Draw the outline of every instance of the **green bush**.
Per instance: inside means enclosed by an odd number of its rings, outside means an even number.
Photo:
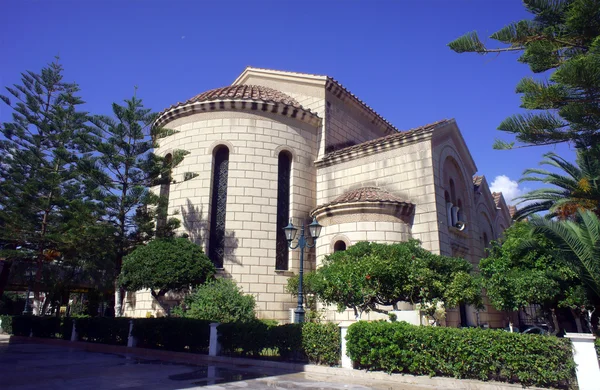
[[[188,351],[193,352],[208,353],[210,332],[209,321],[200,320],[185,318],[158,318],[134,319],[133,335],[137,340],[137,346],[147,348],[171,350],[172,351]]]
[[[255,298],[251,295],[245,295],[232,279],[216,279],[196,288],[193,293],[186,297],[184,301],[185,310],[179,309],[175,311],[176,314],[185,317],[206,320],[223,323],[238,322],[249,322],[255,320]]]
[[[126,345],[128,339],[130,318],[96,317],[94,318],[79,318],[75,319],[76,323],[76,329],[78,334],[79,340],[97,343],[120,345]]]
[[[259,356],[263,349],[268,348],[274,348],[274,344],[270,338],[270,326],[259,320],[252,320],[254,321],[225,323],[218,326],[219,337],[222,353],[230,355],[253,356]]]
[[[277,349],[280,357],[285,360],[307,360],[302,347],[303,328],[302,324],[284,324],[286,325],[274,326],[269,327],[269,338],[273,347]]]
[[[221,324],[218,329],[222,352],[227,355],[236,355],[258,357],[266,350],[276,350],[282,360],[300,360],[323,365],[337,365],[340,358],[340,331],[338,325],[331,323],[317,323],[289,324],[277,326],[271,326],[261,321],[256,320],[251,322]]]
[[[49,338],[57,338],[57,336],[62,339],[62,334],[61,319],[53,316],[46,317],[30,317],[31,321],[31,332],[34,337]]]
[[[348,354],[358,367],[370,370],[404,373],[418,375],[441,376],[510,382],[517,382],[527,386],[548,386],[566,388],[574,379],[574,363],[569,340],[548,336],[510,333],[500,330],[466,329],[415,326],[402,322],[389,323],[380,321],[370,323],[361,321],[350,326],[347,337],[347,346]]]
[[[304,323],[302,330],[302,347],[308,358],[309,362],[317,364],[333,366],[338,364],[340,359],[341,336],[339,327],[334,323]]]
[[[29,315],[19,315],[15,316],[12,316],[12,335],[21,336],[30,336],[32,329],[33,316]]]
[[[12,320],[13,316],[9,315],[0,315],[1,327],[3,332],[7,334],[13,334],[12,324]]]

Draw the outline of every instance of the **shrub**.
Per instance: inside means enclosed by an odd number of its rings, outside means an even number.
[[[7,334],[13,334],[12,324],[12,320],[13,316],[9,315],[0,315],[1,327],[3,332]]]
[[[418,375],[443,376],[512,382],[518,382],[524,385],[567,387],[574,378],[574,364],[569,340],[548,336],[510,333],[498,330],[442,328],[438,327],[420,327],[401,322],[390,323],[389,322],[359,322],[350,326],[347,337],[347,353],[360,368]]]
[[[277,349],[280,357],[285,360],[307,360],[302,347],[303,329],[302,324],[287,324],[283,325],[270,327],[269,332],[269,337],[273,347]]]
[[[146,348],[161,349],[175,351],[184,351],[208,353],[210,332],[209,321],[200,320],[185,318],[156,318],[134,319],[133,336],[137,337],[137,346]]]
[[[255,318],[255,298],[251,295],[245,295],[232,279],[217,279],[202,285],[198,286],[192,294],[185,298],[184,305],[187,309],[179,313],[185,317],[224,323],[235,322],[252,322]]]
[[[203,252],[201,247],[184,238],[170,238],[166,239],[156,239],[144,246],[140,246],[123,259],[122,271],[119,277],[119,283],[128,290],[137,291],[145,288],[149,289],[154,297],[159,297],[171,290],[180,290],[202,284],[214,274],[215,270],[214,266],[210,260]]]
[[[341,337],[339,327],[333,323],[304,323],[302,330],[302,347],[308,358],[309,362],[317,364],[333,366],[338,364],[340,359]]]
[[[129,332],[129,318],[94,317],[96,318],[80,318],[76,319],[76,329],[80,340],[97,343],[120,345],[126,345],[127,343]]]
[[[219,341],[221,345],[222,352],[225,354],[247,356],[259,356],[263,349],[268,348],[274,348],[274,344],[270,338],[270,334],[269,330],[270,326],[259,320],[252,320],[254,321],[224,323],[218,326],[219,336]]]
[[[53,317],[30,317],[31,321],[31,332],[34,337],[49,338],[55,338],[57,337],[62,338],[61,318]]]
[[[27,315],[12,316],[12,330],[11,334],[18,336],[30,336],[32,329],[33,316]]]

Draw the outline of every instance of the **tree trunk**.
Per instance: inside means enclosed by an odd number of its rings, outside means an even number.
[[[114,316],[117,317],[121,317],[123,312],[123,297],[122,290],[118,283],[118,280],[115,280],[115,295],[114,293],[115,299]]]
[[[571,312],[575,321],[576,326],[578,334],[579,333],[583,333],[583,329],[581,319],[579,315],[572,309],[570,309]]]
[[[554,325],[554,329],[552,333],[551,331],[551,335],[555,335],[554,336],[559,333],[560,329],[560,328],[556,314],[555,309],[551,309],[551,314],[553,323]]]
[[[2,267],[0,273],[0,298],[2,297],[5,289],[8,283],[10,272],[12,265],[12,260],[5,260],[3,261],[2,262]]]

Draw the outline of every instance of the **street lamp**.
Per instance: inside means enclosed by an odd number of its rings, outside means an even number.
[[[27,315],[31,314],[31,308],[29,303],[29,299],[31,290],[31,281],[33,272],[30,266],[28,266],[26,270],[26,276],[28,279],[28,287],[25,304],[24,309],[22,313],[23,315]]]
[[[309,245],[305,236],[305,227],[303,222],[301,229],[300,236],[298,239],[298,243],[294,246],[292,244],[298,230],[291,222],[284,229],[289,248],[293,250],[300,247],[300,265],[299,274],[298,297],[297,309],[295,310],[294,323],[300,323],[304,322],[305,312],[303,305],[303,273],[304,251],[306,247],[311,248],[315,247],[316,241],[320,234],[322,226],[317,221],[315,217],[313,220],[308,226],[309,233],[313,240],[313,244]]]

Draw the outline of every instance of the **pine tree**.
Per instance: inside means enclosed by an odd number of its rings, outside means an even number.
[[[80,136],[86,132],[87,113],[78,110],[83,101],[77,95],[78,85],[63,82],[63,67],[56,61],[43,68],[41,73],[27,72],[22,74],[21,84],[6,88],[10,96],[0,96],[3,101],[13,109],[12,121],[0,124],[3,137],[0,141],[0,223],[3,227],[0,231],[0,240],[3,244],[0,256],[11,260],[26,260],[35,271],[34,287],[34,315],[40,312],[40,292],[43,282],[43,266],[60,255],[59,248],[63,245],[63,235],[67,228],[64,222],[64,216],[74,203],[84,199],[77,166],[84,153],[79,144]]]
[[[523,0],[528,11],[534,15],[533,19],[514,22],[489,37],[507,46],[497,48],[487,48],[475,32],[470,32],[447,45],[456,53],[471,52],[482,54],[509,52],[522,52],[518,62],[526,63],[535,74],[555,70],[548,79],[526,77],[517,84],[516,92],[521,94],[522,108],[536,111],[530,113],[513,115],[499,124],[499,130],[513,134],[520,144],[516,147],[554,144],[571,141],[575,146],[584,148],[600,142],[600,0]],[[493,147],[497,149],[509,149],[515,147],[515,143],[497,140]]]
[[[84,169],[90,187],[94,189],[94,198],[98,200],[104,209],[107,220],[116,228],[115,253],[115,276],[119,275],[124,257],[139,245],[151,239],[154,235],[165,236],[178,226],[178,220],[174,218],[168,220],[166,214],[167,199],[149,189],[172,180],[170,173],[173,167],[180,163],[186,153],[180,150],[173,152],[172,158],[168,160],[152,153],[152,149],[158,146],[156,141],[174,132],[153,126],[156,116],[148,109],[143,107],[142,101],[134,96],[122,106],[115,103],[111,106],[115,119],[107,116],[96,116],[91,119],[93,130],[86,141],[95,152],[95,157],[85,161]],[[115,277],[115,316],[122,315],[123,292]],[[165,221],[156,232],[153,225],[156,217]]]

